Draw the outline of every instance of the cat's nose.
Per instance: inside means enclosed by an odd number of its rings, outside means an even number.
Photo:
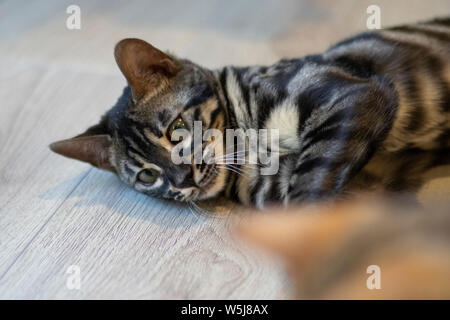
[[[175,167],[173,167],[166,171],[167,176],[171,184],[177,188],[184,188],[191,187],[196,185],[194,180],[193,177],[193,173],[192,166],[187,164],[182,164]]]

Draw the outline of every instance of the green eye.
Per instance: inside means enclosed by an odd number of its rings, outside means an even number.
[[[143,169],[138,175],[138,180],[141,182],[148,184],[152,184],[155,182],[159,175],[159,173],[157,170],[153,169]]]
[[[169,137],[172,137],[173,132],[178,129],[186,129],[186,126],[184,122],[181,118],[182,117],[178,117],[175,121],[173,121],[169,128],[169,132],[168,130]],[[180,138],[180,142],[182,139],[183,138]]]

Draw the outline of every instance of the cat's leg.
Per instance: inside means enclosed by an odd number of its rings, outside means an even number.
[[[314,111],[300,130],[301,145],[298,152],[287,157],[284,161],[280,161],[280,171],[278,181],[280,196],[284,203],[312,201],[319,200],[341,194],[345,189],[348,183],[368,162],[386,138],[391,128],[396,115],[397,103],[397,96],[393,87],[388,81],[380,77],[365,82],[361,82],[349,85],[335,101],[331,106],[321,107]]]

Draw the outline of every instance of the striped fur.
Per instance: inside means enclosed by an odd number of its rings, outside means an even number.
[[[280,129],[286,132],[297,130],[297,140],[285,136],[280,142],[281,146],[285,145],[287,152],[282,154],[279,175],[272,177],[259,176],[257,181],[240,178],[236,184],[237,194],[241,201],[262,206],[271,202],[302,202],[362,190],[377,190],[385,192],[411,190],[419,185],[423,171],[435,165],[449,162],[450,106],[450,20],[443,19],[417,25],[398,27],[377,32],[364,33],[338,43],[323,54],[288,60],[283,60],[272,66],[246,69],[228,67],[224,72],[230,77],[241,79],[239,87],[226,86],[230,95],[237,95],[233,90],[240,91],[239,95],[247,97],[247,107],[251,116],[249,120],[237,119],[236,122],[257,123],[258,128],[273,127],[276,122]],[[297,113],[285,105],[295,105],[299,116],[297,124],[292,117]]]
[[[163,60],[141,79],[131,79],[124,68],[129,65],[118,62],[130,85],[126,88],[117,103],[93,130],[111,136],[109,151],[111,165],[123,181],[150,195],[187,201],[209,198],[222,194],[246,204],[262,207],[270,203],[286,203],[312,201],[363,190],[377,190],[385,192],[410,190],[418,186],[424,169],[450,161],[450,19],[441,19],[429,22],[364,33],[338,43],[322,54],[295,59],[284,59],[270,66],[234,67],[228,66],[218,70],[208,70],[188,61],[165,55]],[[216,128],[223,131],[228,128],[280,129],[280,147],[277,152],[280,160],[280,167],[277,175],[265,176],[260,174],[261,166],[246,164],[230,167],[212,165],[174,165],[169,158],[174,146],[168,135],[168,126],[180,115],[190,130],[194,121],[201,120],[205,129]],[[153,168],[161,173],[156,182],[151,186],[139,184],[135,178],[143,168]],[[158,70],[166,68],[167,61],[176,74],[170,76]],[[131,53],[126,59],[135,59]]]

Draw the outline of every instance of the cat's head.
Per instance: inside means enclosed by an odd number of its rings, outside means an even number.
[[[224,188],[227,172],[214,164],[198,163],[187,163],[175,164],[172,158],[173,149],[180,143],[193,145],[193,121],[201,121],[204,130],[214,128],[223,132],[227,121],[227,115],[219,96],[218,84],[212,72],[185,60],[175,58],[139,39],[124,39],[117,44],[115,50],[116,62],[129,84],[124,90],[116,105],[104,115],[100,123],[90,128],[84,133],[73,138],[53,143],[50,148],[55,152],[68,157],[87,162],[99,168],[115,172],[122,180],[141,192],[154,196],[184,201],[210,198],[218,194]],[[190,134],[180,141],[173,141],[172,133],[178,129],[183,129]],[[201,144],[202,152],[213,144],[223,143],[212,139]]]

